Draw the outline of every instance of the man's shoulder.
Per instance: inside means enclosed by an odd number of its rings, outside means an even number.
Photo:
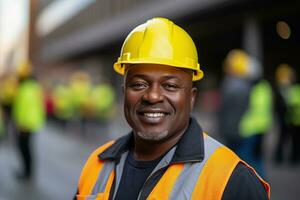
[[[261,181],[260,181],[258,176],[248,167],[244,164],[240,162],[236,167],[233,172],[230,178],[223,194],[222,200],[237,199],[244,199],[246,200],[255,199],[259,200],[264,199],[268,199],[268,195],[266,191],[265,187]]]

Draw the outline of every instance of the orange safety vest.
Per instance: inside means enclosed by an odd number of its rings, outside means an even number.
[[[251,169],[257,176],[266,189],[269,199],[270,197],[270,186],[257,174],[253,168],[243,161],[234,153],[229,149],[205,134],[205,143],[210,143],[215,148],[208,149],[210,145],[205,145],[205,151],[208,155],[208,157],[200,163],[195,163],[202,166],[193,166],[188,170],[194,170],[198,167],[198,175],[193,171],[188,178],[187,171],[183,172],[186,164],[184,163],[178,163],[170,165],[147,198],[147,200],[157,200],[180,199],[180,193],[182,189],[182,185],[189,185],[190,178],[197,176],[193,185],[193,189],[188,198],[194,200],[204,199],[215,200],[221,200],[224,191],[228,181],[237,164],[241,162]],[[107,161],[99,160],[98,155],[112,145],[115,141],[111,141],[102,146],[92,153],[85,165],[80,176],[78,188],[77,200],[87,200],[91,199],[100,200],[108,200],[112,184],[115,177],[115,172],[114,167],[110,170],[104,169]],[[102,191],[93,195],[93,189],[100,177],[102,177],[101,181],[102,185],[104,184]],[[186,199],[186,190],[183,195]]]

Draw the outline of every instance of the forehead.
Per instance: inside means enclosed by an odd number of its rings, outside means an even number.
[[[166,78],[164,77],[171,78],[176,78],[181,79],[192,82],[192,71],[187,69],[172,67],[173,66],[154,64],[134,64],[136,65],[131,65],[124,70],[126,70],[125,75],[125,79],[137,76],[143,77],[156,78]]]

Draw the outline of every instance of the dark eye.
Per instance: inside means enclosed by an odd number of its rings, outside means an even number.
[[[166,89],[172,91],[179,89],[178,85],[171,83],[166,83],[162,86]]]
[[[141,90],[146,88],[147,86],[147,84],[142,82],[133,82],[135,83],[130,83],[128,86],[133,89],[136,90]]]

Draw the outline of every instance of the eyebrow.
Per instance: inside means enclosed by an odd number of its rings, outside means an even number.
[[[136,74],[128,77],[131,79],[134,78],[139,78],[146,79],[150,76],[148,76],[144,74]],[[180,80],[177,76],[173,75],[165,75],[167,76],[163,76],[162,79],[167,80],[171,79],[175,79]]]

